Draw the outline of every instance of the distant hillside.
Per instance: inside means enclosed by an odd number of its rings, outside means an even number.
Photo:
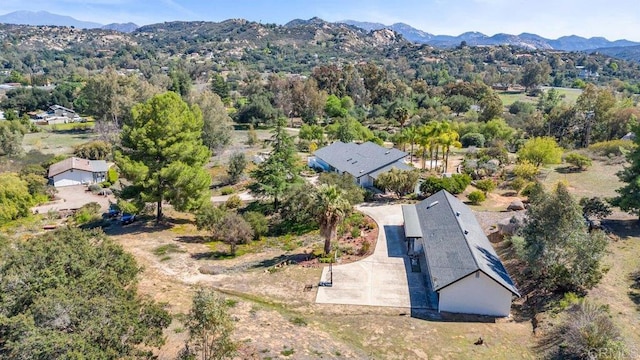
[[[361,28],[368,31],[386,28],[396,31],[408,40],[419,43],[427,44],[438,47],[451,47],[458,46],[463,40],[469,45],[511,45],[531,49],[552,49],[568,51],[583,51],[598,48],[621,47],[640,45],[640,43],[626,40],[622,40],[610,41],[602,37],[585,38],[573,35],[561,37],[555,40],[545,38],[536,34],[524,33],[519,35],[503,34],[497,34],[490,36],[477,32],[470,32],[464,33],[458,36],[444,35],[435,35],[414,28],[409,25],[401,23],[397,23],[392,25],[386,25],[379,23],[361,22],[350,20],[345,20],[340,22]]]
[[[137,24],[129,22],[130,23],[113,23],[105,25],[100,28],[104,29],[111,30],[127,33],[130,33],[134,31],[140,27]]]
[[[97,23],[78,20],[72,17],[52,13],[44,11],[33,12],[31,11],[17,11],[4,15],[0,15],[0,23],[37,26],[64,26],[85,29],[91,29],[100,28],[128,33],[132,32],[139,27],[137,24],[131,23],[121,24],[115,23],[104,25]]]
[[[601,54],[626,60],[640,62],[640,44],[635,46],[621,46],[617,47],[601,48],[593,50],[593,52],[601,53]]]
[[[69,16],[54,14],[44,11],[33,12],[31,11],[17,11],[4,15],[0,15],[0,23],[27,25],[38,26],[42,25],[61,26],[66,26],[86,29],[93,28],[98,28],[102,27],[102,24],[77,20]]]

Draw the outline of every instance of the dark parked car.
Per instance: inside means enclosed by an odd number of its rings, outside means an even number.
[[[135,214],[133,214],[123,213],[121,217],[121,224],[125,225],[134,222],[136,218],[135,219]]]

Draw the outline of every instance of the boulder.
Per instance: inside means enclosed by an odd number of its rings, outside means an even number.
[[[507,208],[507,210],[512,211],[518,211],[526,209],[524,203],[520,200],[515,200],[511,202]]]
[[[205,265],[198,268],[199,272],[203,274],[214,275],[222,274],[223,273],[225,269],[223,267],[210,265]]]

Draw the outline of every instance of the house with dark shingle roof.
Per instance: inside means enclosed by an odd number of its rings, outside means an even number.
[[[352,176],[357,184],[363,187],[370,187],[374,186],[374,182],[380,174],[387,172],[394,168],[402,170],[408,170],[413,169],[405,161],[409,154],[394,148],[386,148],[371,142],[361,143],[345,143],[338,141],[328,146],[322,148],[315,151],[314,156],[309,157],[308,161],[308,165],[313,168],[320,169],[324,171],[335,172],[342,174],[346,173]]]
[[[448,192],[443,190],[414,205],[403,205],[402,209],[404,221],[404,227],[409,255],[423,256],[426,261],[427,282],[433,292],[437,293],[439,312],[474,314],[504,317],[509,316],[512,298],[521,296],[480,225],[469,207]]]
[[[108,168],[107,163],[103,160],[89,160],[75,157],[71,157],[51,165],[48,172],[48,177],[51,183],[56,187],[70,186],[75,185],[99,183],[105,181]]]

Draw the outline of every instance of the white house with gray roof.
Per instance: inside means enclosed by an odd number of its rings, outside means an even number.
[[[71,157],[51,165],[48,172],[48,177],[51,183],[56,187],[70,186],[75,185],[99,183],[105,181],[108,168],[106,161],[102,160],[89,160],[75,157]]]
[[[509,316],[512,298],[520,295],[513,282],[471,210],[457,198],[443,190],[414,205],[403,205],[404,229],[410,255],[423,256],[427,266],[427,280],[432,291],[437,292],[439,312],[474,314],[502,317]]]
[[[409,154],[394,148],[386,148],[371,142],[361,143],[345,143],[338,141],[328,146],[322,148],[315,151],[314,156],[308,157],[308,165],[313,168],[322,169],[323,171],[336,172],[340,174],[346,173],[352,176],[357,184],[363,187],[373,187],[375,179],[381,174],[389,171],[393,168],[404,170],[408,170],[413,169],[405,161]]]

